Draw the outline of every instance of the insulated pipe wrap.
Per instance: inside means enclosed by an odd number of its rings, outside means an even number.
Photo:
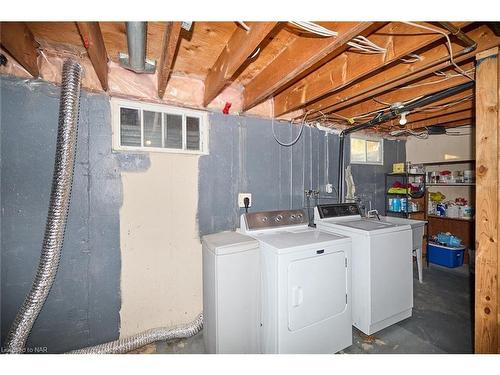
[[[136,335],[126,338],[94,346],[76,350],[69,352],[69,354],[122,354],[157,341],[164,341],[190,337],[196,334],[202,329],[203,323],[203,314],[200,313],[195,320],[187,324],[171,328],[156,328],[144,331]]]
[[[79,109],[80,89],[82,69],[79,63],[71,60],[65,60],[63,67],[56,151],[51,193],[43,243],[37,271],[32,286],[11,327],[6,339],[5,348],[8,353],[23,353],[29,333],[43,306],[55,279],[61,254],[70,201],[76,149]]]

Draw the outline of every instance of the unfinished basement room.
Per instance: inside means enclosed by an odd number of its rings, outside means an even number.
[[[67,354],[56,358],[102,358],[102,354],[142,354],[118,358],[193,358],[233,358],[235,366],[264,358],[342,361],[346,358],[385,358],[385,366],[398,356],[368,356],[372,354],[422,354],[427,358],[492,358],[500,366],[500,228],[500,118],[498,106],[500,91],[500,9],[485,2],[479,17],[459,7],[457,16],[425,9],[426,0],[416,14],[400,12],[386,16],[343,9],[340,17],[328,1],[314,9],[315,13],[282,14],[275,8],[261,20],[236,6],[206,16],[184,3],[173,17],[168,10],[131,3],[125,16],[100,15],[95,5],[90,22],[74,11],[40,19],[22,3],[0,22],[1,235],[1,362],[16,358],[43,358],[45,354]],[[421,360],[413,362],[422,371],[427,366]],[[299,356],[266,356],[262,354],[294,354]],[[463,356],[459,354],[495,354],[491,356]],[[137,6],[147,15],[133,15]]]

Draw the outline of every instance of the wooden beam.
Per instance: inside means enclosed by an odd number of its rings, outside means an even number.
[[[499,97],[499,82],[500,72],[498,47],[478,56],[476,71],[476,235],[475,286],[475,353],[499,353],[499,288],[498,284],[499,268],[499,196],[499,115],[498,111]]]
[[[166,28],[163,36],[161,56],[158,68],[158,95],[161,100],[165,93],[166,89],[173,67],[175,60],[175,55],[179,44],[181,28],[181,22],[166,22]]]
[[[422,53],[423,60],[412,64],[399,64],[389,67],[365,80],[360,81],[306,107],[307,111],[337,111],[360,102],[367,99],[389,91],[413,81],[427,76],[438,70],[442,70],[451,66],[448,50],[445,44],[440,45]],[[477,52],[489,49],[500,44],[500,37],[497,37],[487,26],[483,25],[467,33],[467,35],[477,42],[478,45],[476,51],[460,55],[456,55],[459,51],[464,50],[462,46],[452,42],[455,57],[454,60],[458,63],[466,61],[474,57]]]
[[[390,64],[398,61],[409,54],[419,50],[431,43],[443,38],[442,34],[430,33],[405,24],[395,22],[389,24],[382,28],[370,37],[371,41],[387,49],[385,54],[364,54],[352,52],[346,52],[326,64],[276,96],[274,100],[276,116],[301,108],[307,104],[344,87]]]
[[[327,114],[334,113],[335,115],[350,118],[359,115],[385,109],[388,105],[381,103],[387,103],[392,104],[398,102],[403,102],[411,100],[415,98],[427,95],[468,82],[469,78],[459,75],[451,69],[445,72],[445,73],[458,75],[443,81],[442,77],[437,76],[433,74],[425,79],[414,81],[406,88],[398,88],[394,90],[355,104],[337,111],[330,111],[327,109],[321,112]],[[471,62],[460,66],[465,70],[472,68],[475,65]],[[451,101],[453,97],[449,97],[432,104],[433,105]],[[456,95],[457,98],[472,94],[472,90],[468,90],[467,93],[460,93]],[[315,119],[320,118],[322,114],[317,112],[308,118]],[[412,84],[416,87],[411,87]]]
[[[418,121],[432,119],[430,118],[438,117],[473,108],[473,95],[474,93],[472,89],[468,90],[438,101],[414,111],[410,112],[407,116],[408,123],[413,123]],[[376,116],[377,110],[372,108],[372,112],[364,112],[367,113],[374,113],[367,117],[357,120],[358,123],[366,121]],[[379,110],[387,110],[387,106],[381,106]],[[353,114],[346,117],[348,118],[357,117]],[[460,100],[465,100],[458,103],[455,103]],[[447,106],[443,108],[438,108],[445,105]]]
[[[243,65],[249,61],[248,58],[268,36],[278,23],[276,22],[248,22],[247,24],[251,29],[247,31],[242,28],[238,27],[229,40],[227,44],[210,70],[205,80],[205,91],[203,105],[207,106],[223,89],[227,85],[234,75]]]
[[[461,119],[456,119],[448,122],[444,122],[436,123],[428,122],[427,124],[423,122],[422,123],[412,124],[407,125],[406,128],[412,130],[419,130],[429,126],[438,126],[447,128],[451,128],[470,125],[474,127],[474,118],[463,118]],[[393,130],[395,129],[390,129]]]
[[[469,108],[461,111],[453,112],[449,114],[445,114],[441,116],[429,116],[428,118],[424,118],[419,121],[412,121],[409,114],[408,118],[408,123],[405,128],[412,129],[417,129],[429,126],[447,124],[445,123],[450,123],[467,119],[473,119],[474,115],[473,109]]]
[[[99,22],[76,22],[83,44],[87,51],[89,58],[104,91],[108,90],[108,56],[99,24]]]
[[[37,62],[38,55],[37,50],[39,44],[36,42],[32,33],[24,22],[2,22],[0,26],[0,43],[15,60],[35,78],[39,77],[39,70]]]
[[[245,86],[243,97],[244,102],[243,110],[247,110],[281,91],[319,66],[337,56],[348,48],[347,42],[360,35],[366,36],[381,27],[384,23],[366,22],[323,22],[319,25],[338,32],[338,37],[333,38],[301,37],[296,40],[280,53],[276,58]]]
[[[443,109],[429,112],[425,111],[416,112],[408,114],[406,117],[409,125],[423,121],[433,120],[434,119],[439,118],[441,119],[446,116],[458,115],[463,114],[467,114],[467,117],[474,117],[474,108],[473,101],[468,101]]]

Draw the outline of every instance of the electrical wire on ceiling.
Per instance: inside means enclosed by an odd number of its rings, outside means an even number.
[[[335,113],[331,113],[327,116],[321,111],[317,111],[321,113],[324,119],[328,119],[330,116],[338,118],[345,121],[345,123],[351,125],[353,124],[371,117],[376,114],[387,110],[391,108],[394,103],[390,103],[382,101],[376,98],[371,98],[375,101],[380,104],[384,105],[384,107],[365,113],[357,115],[350,117],[346,117]],[[441,105],[431,106],[416,109],[412,111],[412,113],[425,112],[436,112],[459,104],[473,99],[473,95],[468,95],[464,97]],[[401,105],[405,105],[422,98],[424,96],[417,96],[417,97],[401,102]]]
[[[401,90],[430,85],[431,85],[444,82],[452,78],[457,77],[463,76],[463,74],[448,74],[438,71],[439,72],[434,72],[435,75],[444,77],[444,78],[433,81],[414,84],[400,87],[395,90]],[[474,72],[476,68],[472,68],[465,71],[464,72],[468,75]],[[468,76],[466,77],[474,80]]]
[[[398,59],[406,63],[414,63],[422,60],[422,58],[420,55],[413,53],[411,53],[407,55],[409,58],[405,57]]]
[[[245,22],[241,21],[236,21],[237,24],[241,26],[244,30],[248,32],[249,30],[250,32],[250,27],[248,25],[247,26]]]
[[[399,136],[407,134],[413,136],[414,136],[420,139],[426,139],[430,136],[429,135],[427,130],[419,132],[414,131],[410,129],[397,129],[399,130],[391,131],[389,134],[392,136]]]
[[[363,36],[357,36],[350,41],[346,43],[348,45],[359,52],[368,53],[385,53],[387,49],[379,46],[371,41],[367,38]],[[293,25],[301,29],[319,36],[326,37],[338,37],[338,32],[333,31],[315,23],[307,21],[288,21]]]
[[[418,111],[422,112],[434,112],[454,106],[464,102],[470,101],[473,99],[473,95],[469,95],[464,97],[444,104],[435,106],[431,106],[423,108]]]
[[[453,51],[451,41],[447,33],[441,30],[431,27],[415,23],[414,22],[402,21],[402,23],[410,25],[436,33],[443,35],[446,39],[451,63],[462,75],[472,80],[474,80],[474,78],[461,68],[456,63],[453,56]]]

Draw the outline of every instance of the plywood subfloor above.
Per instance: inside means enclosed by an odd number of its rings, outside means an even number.
[[[16,30],[27,30],[34,42],[25,44],[32,49],[23,53],[10,53],[21,66],[27,67],[24,56],[37,54],[32,45],[38,42],[43,53],[38,58],[38,65],[56,66],[41,60],[50,55],[45,47],[50,45],[58,58],[63,58],[65,52],[70,52],[90,64],[87,55],[94,54],[91,66],[98,72],[100,84],[90,86],[107,89],[108,74],[111,82],[122,82],[133,85],[141,100],[161,101],[168,98],[179,104],[187,97],[195,98],[185,105],[222,110],[228,101],[232,104],[232,112],[301,119],[304,113],[308,113],[308,120],[317,120],[334,127],[351,126],[350,120],[363,114],[376,112],[382,106],[372,99],[381,100],[390,104],[429,94],[462,82],[466,78],[457,74],[449,59],[449,51],[443,33],[450,36],[455,61],[473,74],[472,60],[476,54],[500,44],[500,39],[486,22],[420,22],[416,25],[399,22],[318,22],[324,27],[337,32],[336,36],[321,36],[298,29],[289,22],[247,22],[248,31],[238,22],[207,22],[195,21],[189,31],[181,29],[179,22],[148,22],[146,57],[157,61],[159,68],[154,75],[132,74],[119,67],[118,58],[120,52],[128,52],[125,22],[85,22],[87,30],[94,30],[93,38],[78,28],[75,22],[18,22]],[[380,48],[376,53],[363,53],[352,49],[352,41],[361,37]],[[49,69],[55,83],[58,70],[39,67],[40,77],[45,78]],[[420,124],[426,126],[446,120],[442,115]],[[191,83],[178,84],[179,79],[195,80]],[[13,70],[1,66],[0,71],[8,72]],[[11,48],[17,45],[15,40],[9,40]],[[443,72],[449,72],[449,77],[442,79]],[[18,33],[18,41],[23,39],[23,33]],[[433,31],[421,30],[429,26]],[[87,38],[97,43],[86,43]],[[1,45],[9,52],[5,42]],[[368,118],[363,115],[358,122]],[[172,36],[167,30],[175,30]]]

